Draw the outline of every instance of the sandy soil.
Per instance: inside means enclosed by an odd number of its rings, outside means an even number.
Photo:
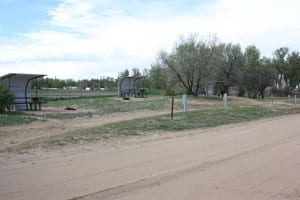
[[[270,199],[274,200],[291,199],[300,199],[300,130],[299,126],[300,114],[235,125],[223,126],[218,128],[188,131],[176,134],[167,133],[162,136],[156,134],[142,138],[133,139],[115,146],[108,147],[97,143],[86,146],[54,151],[20,155],[8,154],[0,154],[4,158],[0,164],[0,200],[14,199],[118,199],[127,200],[168,199],[172,200],[193,199],[228,199],[232,200],[249,199]],[[76,119],[73,120],[67,123],[76,123]]]

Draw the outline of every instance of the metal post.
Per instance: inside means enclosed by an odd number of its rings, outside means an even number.
[[[272,96],[271,94],[272,103],[273,105],[274,98],[273,94]]]
[[[186,112],[187,112],[187,95],[185,94],[182,95],[183,105],[183,111]]]
[[[174,92],[172,92],[172,101],[171,105],[172,103],[171,108],[171,119],[173,119],[173,117],[174,111],[173,113],[174,107]]]
[[[227,100],[228,102],[227,97],[227,93],[224,93],[223,100],[225,108],[226,106],[227,108]]]

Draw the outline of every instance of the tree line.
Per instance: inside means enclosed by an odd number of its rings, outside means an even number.
[[[206,83],[217,81],[223,83],[223,91],[228,93],[230,88],[235,88],[238,92],[238,96],[247,96],[254,98],[260,97],[264,98],[266,88],[270,86],[272,94],[277,95],[287,95],[293,92],[296,88],[300,86],[300,57],[299,52],[291,51],[286,46],[275,50],[272,58],[262,57],[259,49],[254,45],[249,46],[242,50],[240,44],[224,43],[220,43],[215,37],[211,37],[205,40],[199,40],[197,35],[190,35],[187,37],[181,37],[177,42],[171,52],[161,51],[156,61],[151,66],[149,73],[150,84],[154,87],[170,90],[184,89],[187,94],[196,96],[202,90]]]
[[[118,73],[118,78],[115,78],[107,76],[103,76],[98,78],[88,79],[77,80],[71,79],[61,79],[45,77],[46,78],[39,78],[37,81],[38,88],[63,88],[78,87],[79,89],[92,88],[99,88],[114,89],[118,87],[118,83],[120,78],[130,76],[141,76],[142,74],[138,68],[132,68],[130,73],[130,69],[126,69],[123,71]],[[36,84],[33,84],[32,87],[35,87]],[[147,74],[144,75],[147,76]]]
[[[86,79],[78,80],[68,79],[64,80],[64,79],[51,78],[45,77],[47,78],[40,78],[37,80],[37,84],[39,88],[68,88],[75,87],[83,89],[88,88],[106,88],[110,89],[118,87],[117,86],[117,80],[111,77],[101,77],[97,79]],[[35,87],[35,83],[31,86]]]
[[[230,89],[234,88],[239,96],[247,96],[253,98],[261,97],[264,98],[266,88],[270,87],[272,94],[280,96],[292,93],[296,88],[300,88],[300,56],[298,51],[291,51],[286,47],[281,47],[275,50],[272,58],[262,57],[260,51],[255,45],[251,45],[242,50],[240,44],[226,43],[221,43],[214,37],[200,40],[196,34],[192,34],[186,37],[180,37],[171,52],[164,51],[160,51],[157,58],[150,67],[141,73],[138,68],[126,69],[119,73],[118,78],[106,77],[101,77],[97,79],[85,79],[76,81],[71,79],[64,80],[49,78],[42,78],[38,80],[38,87],[53,88],[75,87],[84,88],[88,87],[93,88],[117,88],[119,79],[128,76],[140,76],[142,75],[147,77],[143,85],[148,88],[166,90],[167,92],[178,91],[182,91],[190,95],[199,95],[207,83],[217,81],[223,83],[222,87],[223,93],[229,93]]]

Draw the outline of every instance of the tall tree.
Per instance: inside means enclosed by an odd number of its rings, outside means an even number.
[[[219,55],[220,62],[219,66],[217,70],[217,79],[220,80],[224,81],[224,89],[227,94],[229,94],[229,87],[231,86],[238,81],[238,77],[237,77],[240,70],[244,64],[244,56],[242,52],[241,48],[239,44],[234,44],[228,43],[230,44],[224,44],[220,45],[220,57]]]
[[[199,41],[196,35],[191,35],[186,38],[181,37],[178,43],[171,53],[163,52],[160,53],[160,58],[161,63],[169,69],[171,73],[175,75],[177,79],[186,90],[187,94],[197,95],[200,88],[201,82],[205,82],[209,78],[211,74],[211,70],[210,65],[216,53],[216,38],[211,38],[206,41]]]
[[[294,89],[295,87],[300,85],[300,59],[299,52],[292,52],[289,56],[288,54],[287,62],[288,60],[288,65],[286,71],[286,75],[290,88],[290,89]]]
[[[279,90],[282,90],[283,88],[284,79],[287,83],[286,77],[287,67],[288,63],[287,60],[289,49],[286,47],[282,47],[274,51],[274,56],[273,62],[277,70],[277,77],[276,80],[275,78],[276,84]]]
[[[256,98],[260,96],[264,99],[264,95],[265,89],[269,86],[271,86],[274,79],[274,70],[272,69],[272,65],[270,60],[265,58],[261,59],[260,58],[260,51],[254,46],[250,46],[246,48],[245,53],[245,66],[244,71],[245,85],[248,92],[248,96],[252,98]]]
[[[132,76],[141,76],[141,72],[140,72],[139,68],[132,68]]]
[[[245,65],[249,68],[253,68],[259,65],[260,65],[260,52],[258,48],[256,46],[252,45],[250,46],[248,46],[245,50],[245,54],[244,52],[245,58]]]
[[[167,74],[168,76],[167,70],[166,68],[157,63],[152,65],[151,64],[151,69],[149,71],[149,79],[151,88],[160,89],[167,89]]]
[[[0,113],[5,111],[8,107],[9,109],[9,105],[13,103],[15,98],[14,94],[11,92],[10,92],[8,88],[1,84],[0,87]]]
[[[122,72],[119,72],[119,77],[126,77],[130,75],[128,74],[130,74],[128,69],[126,69]]]

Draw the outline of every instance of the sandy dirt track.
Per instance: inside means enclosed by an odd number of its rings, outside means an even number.
[[[0,164],[0,199],[6,200],[31,199],[125,199],[131,200],[164,199],[176,200],[191,199],[228,199],[232,200],[249,199],[270,199],[274,200],[291,199],[300,199],[300,114],[236,125],[224,126],[220,128],[188,131],[178,137],[170,137],[149,142],[144,141],[124,144],[113,148],[105,148],[96,145],[87,151],[62,152],[50,152],[25,162],[8,162]]]

